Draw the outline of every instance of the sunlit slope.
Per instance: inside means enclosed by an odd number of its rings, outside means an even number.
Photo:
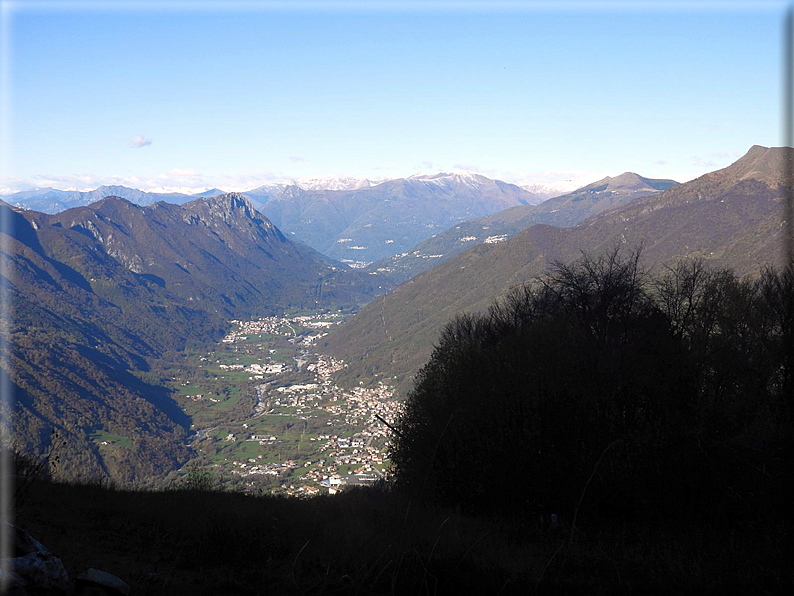
[[[398,282],[402,282],[476,245],[484,243],[499,243],[513,237],[531,225],[541,223],[562,227],[572,226],[593,215],[622,206],[642,197],[659,192],[678,184],[671,180],[645,178],[635,173],[627,172],[618,176],[605,178],[563,195],[555,197],[536,205],[519,205],[482,218],[469,220],[456,225],[418,244],[408,251],[377,261],[366,269],[370,271],[385,272]]]
[[[739,274],[756,274],[762,265],[780,261],[783,205],[782,164],[792,158],[792,149],[755,147],[731,166],[586,220],[573,228],[557,228],[546,225],[534,225],[505,243],[479,245],[397,287],[393,292],[379,298],[327,338],[327,351],[349,362],[342,381],[370,383],[374,378],[392,378],[405,388],[409,380],[428,357],[441,327],[458,312],[481,310],[511,287],[541,275],[553,261],[576,259],[582,251],[597,253],[621,245],[631,249],[643,245],[643,261],[648,267],[686,258],[702,257],[714,265],[732,267]]]

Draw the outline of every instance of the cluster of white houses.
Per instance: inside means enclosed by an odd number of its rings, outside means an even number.
[[[273,334],[301,346],[300,365],[293,367],[272,359],[277,349],[264,350],[259,362],[216,364],[221,370],[249,373],[249,380],[262,380],[254,385],[256,400],[252,419],[233,423],[214,437],[236,444],[222,465],[229,466],[232,473],[245,477],[270,476],[278,479],[281,491],[289,495],[310,495],[325,491],[333,494],[346,487],[371,484],[383,475],[381,471],[387,463],[386,451],[392,432],[388,425],[397,419],[401,405],[393,396],[393,389],[381,382],[376,387],[344,389],[334,383],[331,377],[345,366],[342,361],[317,353],[311,348],[327,328],[338,323],[326,320],[335,316],[326,314],[289,317],[267,317],[252,321],[234,321],[235,330],[224,338],[225,350],[237,353],[250,350],[251,344],[260,341],[273,341]],[[306,445],[312,445],[311,455],[298,458],[293,447],[287,448],[275,428],[255,421],[266,415],[306,421],[321,418],[314,425],[314,430],[303,442],[302,453],[306,453]],[[297,370],[307,374],[302,382],[286,381],[295,377],[283,375]],[[315,335],[307,334],[306,328],[321,331]],[[282,454],[290,453],[293,458],[281,460]],[[272,343],[257,349],[279,347]],[[249,442],[258,443],[253,449]]]

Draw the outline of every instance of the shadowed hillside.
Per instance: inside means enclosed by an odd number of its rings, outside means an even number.
[[[496,511],[521,515],[528,509],[549,513],[556,511],[574,522],[578,514],[603,521],[672,518],[706,519],[727,509],[740,519],[778,508],[784,497],[788,394],[791,388],[793,356],[787,349],[794,319],[794,260],[785,269],[765,268],[760,278],[738,280],[730,271],[709,268],[702,259],[681,261],[653,276],[643,269],[640,253],[616,250],[554,265],[539,285],[523,285],[489,307],[487,314],[459,315],[445,326],[427,363],[421,370],[396,427],[391,456],[398,485],[443,504],[457,504],[471,513],[490,516]],[[506,481],[515,468],[534,480],[527,486]],[[588,505],[583,508],[579,496],[589,484]]]
[[[678,522],[660,524],[650,521],[638,527],[603,528],[580,534],[572,548],[563,548],[568,534],[548,521],[467,517],[454,509],[431,506],[382,489],[357,489],[338,495],[302,500],[188,489],[156,492],[122,492],[94,486],[34,483],[15,521],[61,559],[72,581],[90,566],[116,575],[131,587],[131,594],[176,594],[213,596],[219,594],[432,594],[456,596],[469,593],[488,594],[586,595],[595,593],[690,594],[723,594],[732,590],[745,594],[785,593],[781,536],[775,524],[740,526],[729,533],[715,534],[715,528]]]
[[[145,208],[116,197],[54,215],[0,207],[9,233],[3,237],[5,267],[10,279],[6,317],[10,322],[8,372],[14,391],[13,434],[21,450],[33,450],[46,443],[52,429],[59,429],[66,441],[60,470],[66,477],[107,475],[118,480],[162,476],[187,459],[189,452],[185,444],[190,422],[162,387],[153,386],[146,374],[150,362],[164,353],[218,341],[233,316],[264,315],[303,305],[337,307],[359,305],[380,291],[369,276],[331,263],[313,250],[289,241],[241,196],[232,194],[196,200],[183,206],[160,203]],[[106,446],[110,435],[113,448]]]

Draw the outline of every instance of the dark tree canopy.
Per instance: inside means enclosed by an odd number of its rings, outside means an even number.
[[[790,374],[783,338],[791,329],[792,267],[780,272],[769,269],[757,280],[739,280],[729,271],[711,271],[700,261],[684,261],[652,278],[641,267],[639,250],[627,256],[617,249],[599,258],[587,256],[572,264],[555,264],[547,276],[534,285],[518,287],[483,315],[461,315],[447,325],[406,402],[391,454],[398,486],[443,504],[456,504],[475,513],[556,512],[571,515],[591,475],[584,507],[599,517],[630,516],[642,512],[687,511],[697,515],[729,510],[737,514],[774,497],[783,481],[784,376]]]

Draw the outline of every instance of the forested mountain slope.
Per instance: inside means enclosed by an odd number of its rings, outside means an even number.
[[[92,205],[50,215],[0,206],[4,223],[3,256],[9,300],[2,315],[9,321],[6,361],[14,395],[11,430],[21,449],[32,450],[46,444],[53,429],[59,431],[66,444],[60,448],[62,471],[68,476],[105,474],[120,480],[163,475],[188,457],[185,441],[190,423],[163,389],[144,382],[150,362],[165,352],[215,341],[225,333],[230,317],[272,313],[284,308],[304,305],[338,307],[364,303],[379,291],[372,277],[333,264],[313,250],[290,242],[242,196],[233,194],[195,200],[183,206],[160,203],[144,208],[112,196]],[[109,433],[116,437],[116,450],[104,449],[96,433]]]

